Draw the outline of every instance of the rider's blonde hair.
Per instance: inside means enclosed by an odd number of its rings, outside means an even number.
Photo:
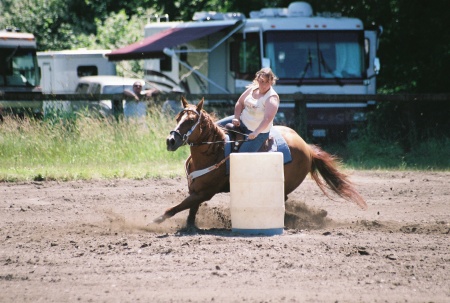
[[[278,79],[271,69],[272,68],[266,67],[258,71],[255,75],[255,77],[251,84],[246,87],[258,87],[259,85],[257,79],[260,77],[262,77],[269,81],[270,81],[272,86],[276,84],[276,80],[278,80]]]

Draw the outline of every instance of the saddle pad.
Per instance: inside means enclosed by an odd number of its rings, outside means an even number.
[[[283,155],[283,160],[284,164],[286,164],[292,161],[292,157],[288,146],[285,140],[279,131],[274,128],[272,128],[270,132],[269,137],[271,137],[275,140],[269,152],[281,152]],[[225,157],[226,157],[231,154],[232,145],[235,143],[226,143],[225,146]],[[230,170],[230,162],[229,158],[226,162],[227,174],[229,174]],[[226,135],[226,141],[230,140],[228,135]]]

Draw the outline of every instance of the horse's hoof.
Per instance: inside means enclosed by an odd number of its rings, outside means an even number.
[[[179,230],[179,232],[189,234],[195,234],[200,233],[198,232],[202,229],[200,229],[195,225],[186,225],[185,227]]]
[[[165,221],[166,217],[165,215],[162,215],[153,220],[153,223],[155,223],[159,224]]]

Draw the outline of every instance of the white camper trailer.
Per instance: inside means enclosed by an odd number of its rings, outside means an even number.
[[[41,72],[41,85],[43,94],[74,94],[75,90],[80,78],[85,76],[108,75],[116,75],[116,65],[108,60],[104,55],[110,52],[109,50],[90,50],[81,49],[77,50],[70,50],[41,52],[37,52],[38,62]],[[57,110],[66,112],[70,110],[70,101],[44,101],[44,114],[47,114],[51,111]]]
[[[337,13],[325,13],[314,15],[312,8],[307,2],[293,2],[286,8],[267,8],[251,12],[249,18],[240,13],[228,13],[200,12],[195,14],[192,22],[164,22],[157,20],[145,26],[145,40],[111,52],[107,57],[111,60],[145,59],[145,79],[173,87],[180,87],[185,93],[200,94],[238,94],[244,91],[260,68],[270,66],[279,79],[275,88],[279,94],[323,94],[364,95],[376,93],[376,76],[379,70],[379,61],[377,57],[378,41],[382,28],[366,30],[360,19],[343,17]],[[349,102],[307,103],[307,120],[309,136],[326,136],[330,133],[348,131],[360,120],[364,118],[364,113],[371,101],[357,102]],[[294,102],[282,98],[279,113],[285,116],[288,122],[295,119]]]
[[[66,50],[60,51],[38,52],[38,63],[41,70],[41,82],[42,92],[48,94],[69,94],[74,93],[79,79],[84,76],[105,75],[116,75],[116,65],[108,60],[104,55],[110,52],[109,50],[89,50],[81,49],[79,50]]]

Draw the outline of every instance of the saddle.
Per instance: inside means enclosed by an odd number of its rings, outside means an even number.
[[[289,147],[280,132],[273,127],[270,132],[269,137],[264,143],[258,152],[282,152],[284,160],[284,165],[292,161],[292,158]],[[239,151],[242,142],[246,141],[246,137],[240,127],[235,127],[233,124],[229,123],[225,125],[227,139],[231,143],[225,145],[225,154],[227,174],[229,174],[230,170],[230,164],[229,157],[231,153],[234,153]]]
[[[237,127],[232,124],[233,123],[229,123],[225,125],[225,128],[229,137],[229,141],[234,142],[232,146],[231,152],[239,152],[240,146],[241,148],[241,143],[245,141],[246,137],[240,127]],[[258,151],[259,152],[268,152],[272,150],[272,147],[275,142],[273,136],[268,136],[270,137],[266,140]]]

